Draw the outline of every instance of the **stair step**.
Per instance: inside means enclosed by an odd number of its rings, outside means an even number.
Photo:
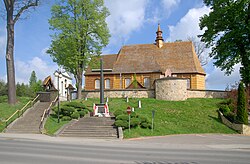
[[[112,118],[101,118],[93,117],[90,117],[86,118],[82,118],[75,122],[71,125],[62,130],[59,136],[68,137],[79,137],[98,138],[117,138],[117,131],[116,127],[112,126],[114,125],[114,119]]]
[[[45,109],[47,109],[50,104],[49,102],[39,102],[34,106],[35,107],[29,110],[25,112],[27,113],[21,117],[14,122],[11,126],[7,128],[6,133],[21,133],[36,134],[40,133],[39,131],[40,121],[43,113]]]

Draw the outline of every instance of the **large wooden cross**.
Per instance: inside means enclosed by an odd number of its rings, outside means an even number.
[[[100,69],[92,69],[92,72],[100,72],[100,104],[104,105],[104,77],[103,72],[112,72],[112,69],[103,69],[103,60],[101,57],[100,62]]]

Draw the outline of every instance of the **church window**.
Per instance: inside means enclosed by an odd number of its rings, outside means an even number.
[[[145,77],[144,80],[144,87],[149,88],[150,88],[150,78],[149,77]]]
[[[110,89],[110,79],[105,79],[105,89]]]
[[[101,80],[97,79],[95,81],[95,89],[100,89],[100,81]]]
[[[191,87],[190,79],[187,79],[187,89],[190,89]]]

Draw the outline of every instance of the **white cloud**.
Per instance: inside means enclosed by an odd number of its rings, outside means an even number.
[[[216,89],[225,90],[228,85],[235,84],[235,82],[239,82],[240,81],[240,77],[239,70],[241,66],[241,64],[238,64],[234,66],[234,70],[231,75],[227,76],[220,70],[221,69],[216,67],[211,71],[212,72],[208,74],[206,78],[206,89]]]
[[[202,15],[207,14],[211,11],[210,10],[208,7],[204,6],[205,7],[198,8],[194,8],[189,10],[187,14],[174,26],[169,26],[170,33],[170,37],[168,39],[169,41],[182,40],[187,40],[188,37],[195,37],[203,33],[204,32],[200,30],[199,25],[199,20]]]
[[[148,0],[125,0],[127,1],[121,0],[109,1],[105,0],[105,4],[108,8],[110,12],[110,16],[107,19],[108,26],[110,30],[110,32],[112,36],[111,43],[116,43],[118,39],[118,41],[126,41],[129,37],[129,36],[132,32],[140,29],[144,23],[146,6],[147,6]]]
[[[16,61],[16,82],[23,83],[24,83],[28,84],[31,73],[34,70],[36,73],[37,79],[44,80],[47,76],[52,75],[55,70],[57,69],[57,65],[50,65],[45,61],[38,57],[34,57],[32,60],[26,61],[19,61],[21,60]]]
[[[174,9],[179,5],[180,1],[181,0],[162,0],[163,7],[165,11],[165,13],[168,17]]]
[[[180,20],[177,24],[173,26],[169,26],[170,33],[170,37],[167,39],[168,41],[183,40],[187,40],[188,37],[193,37],[197,38],[197,35],[203,34],[205,32],[199,29],[199,20],[201,16],[210,12],[209,8],[205,6],[202,6],[204,7],[190,9],[186,15],[182,18]],[[229,85],[239,81],[240,77],[239,72],[240,64],[238,64],[234,66],[234,70],[231,75],[227,76],[220,69],[220,68],[213,67],[211,62],[214,62],[211,59],[210,64],[209,64],[205,67],[207,75],[206,78],[206,89],[214,89],[225,90],[228,84]]]
[[[42,48],[41,55],[44,56],[48,56],[48,54],[46,53],[49,48],[47,47],[43,49]]]
[[[6,42],[6,33],[2,30],[0,30],[0,56],[5,56]]]

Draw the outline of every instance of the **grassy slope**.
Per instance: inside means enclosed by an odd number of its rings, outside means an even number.
[[[155,128],[153,133],[148,129],[140,129],[142,128],[131,129],[130,134],[127,129],[123,132],[126,138],[143,136],[156,136],[172,134],[179,134],[202,133],[235,133],[235,132],[221,123],[217,118],[217,104],[223,100],[219,99],[189,99],[186,101],[180,101],[176,102],[170,101],[165,101],[153,99],[140,99],[142,102],[142,108],[140,109],[137,108],[139,99],[130,99],[129,103],[126,103],[125,99],[110,99],[109,104],[110,112],[114,112],[116,110],[126,110],[127,106],[135,107],[135,110],[139,113],[147,116],[151,121],[152,115],[152,110],[155,110]],[[98,103],[99,99],[90,99],[87,101],[82,101],[91,109],[93,103]]]
[[[8,101],[6,96],[5,99],[4,97],[5,101],[2,103],[0,103],[0,132],[2,132],[5,127],[5,123],[1,122],[1,120],[5,120],[9,117],[17,110],[22,108],[30,99],[31,98],[23,97],[18,97],[18,102],[17,104],[13,106],[8,104],[7,101]],[[2,96],[1,98],[3,98]]]
[[[57,118],[50,116],[47,120],[45,126],[46,132],[44,133],[51,135],[52,135],[64,125],[68,123],[70,121],[62,121],[60,120],[59,124]]]

